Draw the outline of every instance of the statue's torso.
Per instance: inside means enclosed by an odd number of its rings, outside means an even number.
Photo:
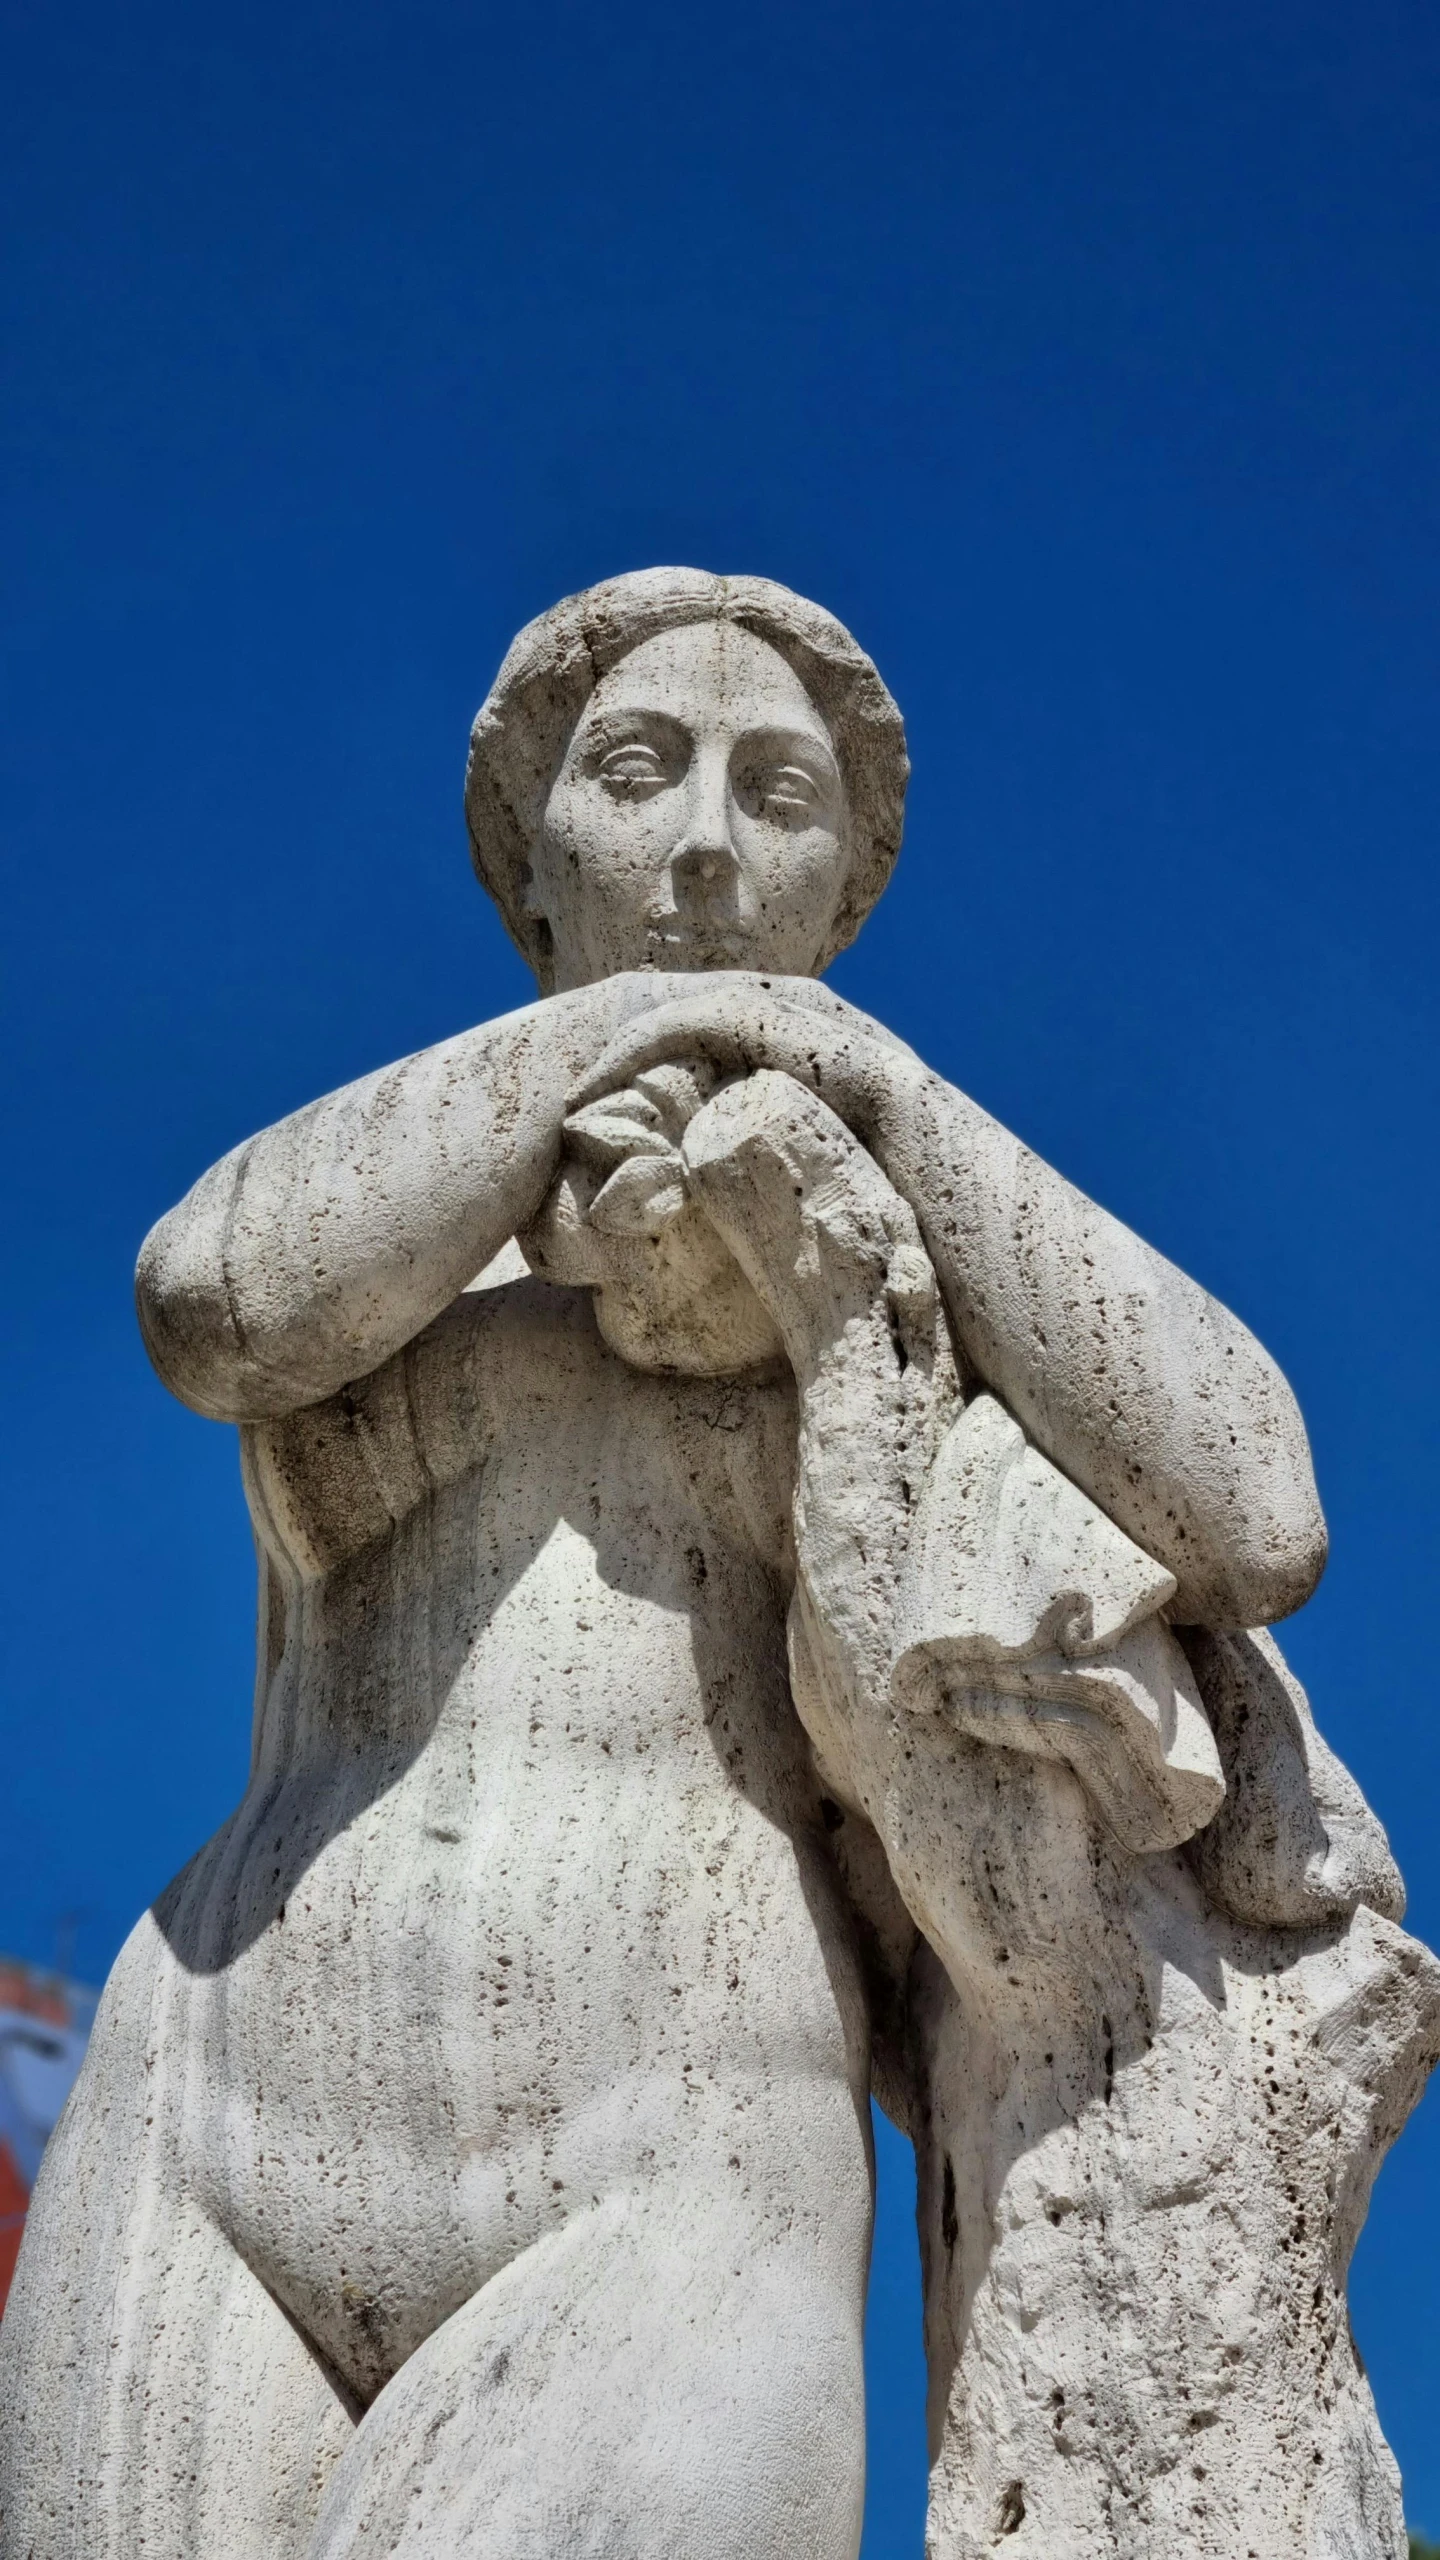
[[[367,2389],[516,2251],[598,2197],[656,2181],[774,2176],[777,2212],[826,2215],[837,2160],[852,2154],[865,2036],[808,1753],[789,1700],[784,1653],[785,1546],[795,1427],[788,1381],[716,1382],[640,1377],[602,1347],[583,1296],[530,1283],[469,1296],[384,1370],[326,1406],[248,1434],[247,1478],[270,1586],[271,1661],[262,1668],[255,1777],[236,1815],[164,1899],[169,2051],[186,2056],[180,2164],[218,2222],[343,2372]]]

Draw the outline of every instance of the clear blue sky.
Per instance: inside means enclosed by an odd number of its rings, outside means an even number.
[[[6,1607],[0,1945],[44,1958],[73,1910],[82,1970],[102,1971],[139,1908],[230,1807],[246,1765],[253,1575],[230,1435],[174,1408],[148,1374],[130,1314],[129,1273],[142,1231],[222,1149],[320,1090],[524,998],[526,978],[469,874],[459,808],[466,725],[517,623],[601,574],[660,560],[769,573],[824,601],[873,651],[908,715],[915,769],[908,843],[891,892],[835,981],[1242,1313],[1285,1364],[1308,1415],[1334,1538],[1330,1574],[1287,1638],[1326,1729],[1390,1824],[1421,1933],[1440,1939],[1434,1605],[1437,1513],[1435,890],[1440,459],[1440,21],[1417,1],[1049,0],[496,6],[258,0],[241,8],[11,6],[2,93],[4,610]],[[1355,2323],[1418,2522],[1440,2532],[1440,2103],[1432,2098],[1383,2176],[1354,2277]],[[871,2560],[918,2556],[912,2280],[894,2221],[881,2247]]]

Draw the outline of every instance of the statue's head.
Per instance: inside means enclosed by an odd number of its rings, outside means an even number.
[[[900,714],[874,667],[839,622],[788,590],[765,580],[661,568],[614,579],[559,604],[519,634],[474,725],[465,787],[474,865],[547,993],[631,968],[746,968],[813,975],[851,940],[884,886],[899,847],[908,766]]]

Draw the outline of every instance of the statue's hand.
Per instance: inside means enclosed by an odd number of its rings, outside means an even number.
[[[568,1147],[598,1182],[586,1209],[587,1222],[602,1233],[657,1236],[685,1210],[686,1182],[680,1146],[686,1130],[714,1088],[717,1071],[704,1059],[640,1070],[633,1084],[609,1093],[569,1114],[563,1126]]]
[[[572,1092],[572,1108],[631,1085],[638,1075],[661,1064],[705,1060],[724,1077],[771,1069],[813,1089],[867,1144],[883,1135],[889,1108],[903,1088],[916,1085],[926,1074],[920,1061],[881,1026],[812,981],[729,973],[691,981],[694,991],[658,1004],[622,1027]]]

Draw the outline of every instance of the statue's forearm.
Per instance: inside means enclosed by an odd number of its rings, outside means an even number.
[[[614,1089],[660,1058],[706,1055],[727,1072],[772,1068],[813,1086],[864,1142],[917,1215],[969,1363],[1048,1457],[1177,1579],[1180,1617],[1222,1627],[1270,1623],[1302,1604],[1324,1567],[1325,1535],[1304,1428],[1286,1382],[1260,1345],[1227,1310],[876,1026],[822,987],[757,979],[711,982],[704,992],[662,1008],[611,1044],[585,1089]]]
[[[794,1523],[799,1618],[792,1628],[818,1685],[804,1683],[819,1707],[822,1733],[796,1700],[830,1775],[867,1814],[887,1847],[885,1805],[895,1747],[890,1692],[896,1600],[917,1500],[959,1396],[946,1322],[913,1215],[838,1117],[789,1077],[762,1073],[725,1089],[691,1124],[683,1146],[690,1188],[748,1275],[781,1335],[798,1389],[799,1424]]]
[[[208,1416],[233,1420],[263,1419],[320,1400],[387,1359],[447,1305],[533,1210],[553,1170],[567,1090],[614,1026],[643,999],[633,977],[529,1007],[408,1058],[309,1106],[251,1140],[213,1167],[145,1241],[136,1278],[140,1321],[153,1362],[171,1391]]]
[[[1324,1568],[1325,1534],[1306,1435],[1293,1394],[1273,1361],[1238,1319],[941,1078],[901,1071],[893,1080],[875,1137],[886,1171],[915,1208],[969,1361],[1049,1457],[1178,1581],[1177,1617],[1217,1625],[1269,1624],[1302,1604]]]

